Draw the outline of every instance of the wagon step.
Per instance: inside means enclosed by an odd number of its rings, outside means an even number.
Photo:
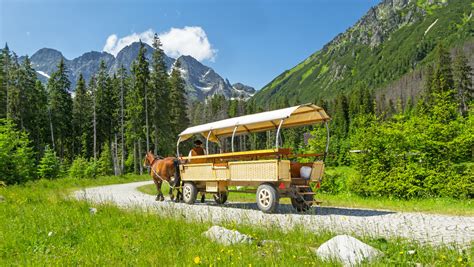
[[[313,200],[309,201],[303,201],[307,204],[314,204],[319,205],[324,202],[320,201],[322,200]]]
[[[296,190],[297,189],[301,189],[299,190],[304,189],[312,188],[308,185],[295,185]]]
[[[314,195],[317,193],[313,192],[299,192],[296,194],[303,195]]]

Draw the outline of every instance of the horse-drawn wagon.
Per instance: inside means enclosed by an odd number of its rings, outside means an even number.
[[[270,213],[276,210],[282,197],[289,197],[294,208],[300,211],[305,211],[315,202],[313,193],[310,183],[320,183],[324,170],[324,159],[327,153],[329,141],[329,131],[327,123],[331,119],[322,108],[312,104],[306,104],[287,108],[227,119],[188,128],[179,134],[177,145],[177,155],[180,155],[179,144],[195,135],[202,135],[205,139],[206,151],[209,151],[209,141],[220,145],[222,139],[230,137],[231,141],[231,152],[196,156],[180,157],[181,162],[179,169],[182,182],[182,196],[185,203],[191,204],[195,202],[198,193],[212,193],[217,203],[221,204],[226,202],[231,186],[242,186],[257,189],[244,191],[255,193],[258,208],[264,212]],[[326,150],[319,154],[295,154],[288,148],[281,148],[281,131],[286,128],[312,125],[325,122],[327,133]],[[271,149],[234,152],[234,138],[239,135],[261,132],[275,130],[275,147]],[[319,157],[319,160],[308,163],[300,163],[289,160],[300,157]]]

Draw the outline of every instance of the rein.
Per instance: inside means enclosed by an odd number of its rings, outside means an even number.
[[[151,175],[151,171],[153,172],[155,176],[159,178],[163,183],[163,181],[167,183],[169,183],[167,184],[171,187],[170,188],[174,189],[174,186],[171,185],[171,183],[164,179],[157,173],[153,167],[154,165],[157,161],[158,160],[160,160],[160,158],[154,158],[154,159],[151,164],[150,167],[151,170],[150,173]]]

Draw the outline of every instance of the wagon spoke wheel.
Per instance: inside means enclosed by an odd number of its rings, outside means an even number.
[[[257,190],[257,205],[260,210],[266,213],[270,213],[274,212],[277,208],[279,204],[279,194],[276,188],[271,184],[265,184],[267,183],[260,185]]]
[[[183,201],[188,204],[192,204],[196,201],[197,195],[197,189],[194,183],[190,182],[186,182],[183,186]]]

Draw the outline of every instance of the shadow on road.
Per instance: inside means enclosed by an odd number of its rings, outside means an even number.
[[[278,210],[275,214],[290,214],[313,215],[317,215],[321,216],[334,215],[350,216],[359,217],[379,216],[396,213],[395,212],[389,211],[362,209],[343,208],[337,207],[311,207],[308,211],[304,212],[298,212],[289,204],[280,204]],[[228,208],[235,208],[244,209],[259,210],[256,203],[245,203],[227,203],[221,206]],[[205,205],[218,206],[213,202],[208,202],[201,204],[200,202],[199,205]]]

